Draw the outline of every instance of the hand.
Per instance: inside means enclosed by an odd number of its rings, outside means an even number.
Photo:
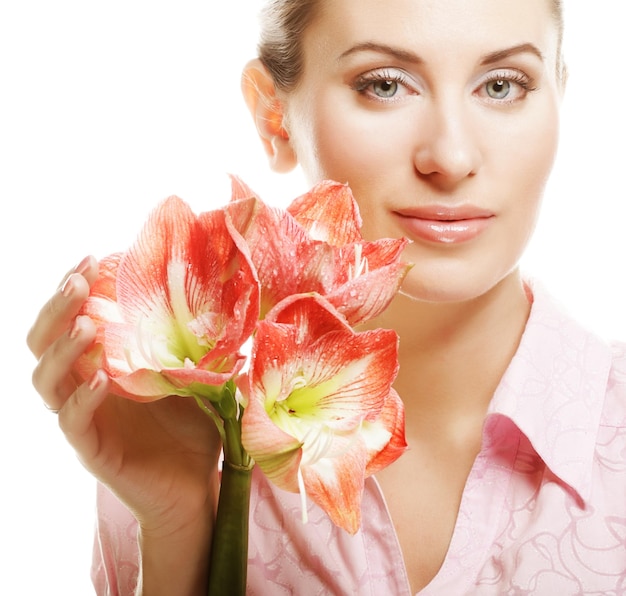
[[[171,397],[149,404],[142,404],[108,394],[109,381],[104,371],[99,371],[86,383],[78,382],[72,373],[74,362],[91,345],[97,328],[88,316],[76,316],[97,276],[97,262],[92,258],[87,258],[66,276],[58,290],[42,309],[28,335],[28,346],[39,360],[33,374],[33,383],[49,409],[58,412],[59,425],[85,467],[119,497],[138,519],[143,537],[153,542],[173,536],[187,536],[200,530],[210,534],[218,490],[217,461],[220,450],[219,436],[212,422],[191,399]]]

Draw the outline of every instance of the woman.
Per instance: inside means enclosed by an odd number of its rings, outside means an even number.
[[[531,234],[557,147],[559,105],[565,82],[561,54],[562,16],[556,0],[392,0],[277,1],[266,11],[259,59],[247,65],[242,89],[273,169],[284,172],[299,163],[312,183],[327,177],[349,183],[360,205],[366,237],[406,236],[412,239],[404,258],[414,264],[400,295],[374,325],[395,328],[400,335],[400,371],[396,386],[406,405],[408,453],[366,485],[363,531],[353,539],[330,527],[321,514],[304,527],[285,514],[297,504],[256,477],[252,501],[249,587],[262,593],[395,593],[452,594],[475,593],[619,593],[626,588],[625,504],[625,433],[626,359],[624,346],[606,346],[560,313],[540,289],[522,281],[517,264]],[[193,403],[172,399],[145,406],[107,396],[108,380],[101,372],[78,389],[69,374],[72,364],[95,337],[91,320],[75,316],[98,272],[90,257],[74,269],[40,315],[29,336],[30,349],[40,358],[33,380],[49,408],[59,411],[60,426],[88,469],[120,499],[101,489],[99,539],[94,576],[100,590],[129,595],[138,579],[138,594],[201,594],[216,499],[218,440]]]

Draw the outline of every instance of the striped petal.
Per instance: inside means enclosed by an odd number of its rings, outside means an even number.
[[[300,226],[290,214],[283,210],[270,207],[259,200],[255,198],[233,202],[227,206],[227,213],[233,227],[245,238],[261,287],[261,313],[262,317],[285,297],[303,292],[323,291],[322,277],[332,264],[333,255],[323,243],[310,240],[305,229]]]
[[[288,211],[301,226],[306,230],[312,239],[320,240],[334,246],[340,246],[362,240],[360,230],[362,223],[357,204],[350,189],[347,185],[328,180],[316,185],[308,192],[294,200],[288,207]]]

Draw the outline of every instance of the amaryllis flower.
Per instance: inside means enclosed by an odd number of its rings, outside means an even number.
[[[169,395],[207,394],[207,387],[223,385],[241,369],[245,357],[238,350],[252,333],[259,315],[259,287],[246,245],[238,233],[230,227],[222,209],[197,215],[180,198],[170,197],[153,212],[135,244],[128,252],[109,256],[100,263],[100,274],[82,311],[93,318],[99,326],[94,349],[79,362],[78,369],[85,377],[98,365],[109,373],[117,393],[141,401],[148,401]]]
[[[325,180],[303,196],[294,200],[287,210],[272,208],[263,203],[243,182],[233,178],[233,200],[226,210],[234,226],[246,238],[261,286],[261,317],[265,315],[282,300],[289,296],[301,293],[315,292],[326,297],[346,318],[353,326],[370,319],[381,313],[396,294],[410,266],[399,261],[406,243],[407,239],[383,239],[369,242],[362,239],[360,231],[361,223],[357,205],[347,185]]]
[[[268,207],[238,178],[232,178],[232,200],[223,208],[196,216],[182,200],[172,196],[153,212],[135,244],[127,252],[113,254],[101,261],[99,275],[81,312],[91,317],[98,326],[94,345],[78,362],[76,371],[86,379],[97,367],[106,370],[118,395],[145,402],[172,395],[190,396],[216,424],[222,440],[224,459],[210,558],[208,594],[221,594],[225,584],[236,594],[245,594],[246,584],[249,502],[253,466],[257,465],[279,487],[302,494],[304,515],[307,495],[327,512],[332,521],[352,534],[359,530],[364,479],[396,460],[406,450],[403,404],[391,385],[398,370],[396,333],[386,329],[355,332],[352,327],[381,313],[393,298],[410,266],[399,261],[406,239],[363,241],[358,206],[346,185],[326,181],[295,200],[286,211]],[[252,349],[248,372],[240,374],[245,360],[240,347],[252,337]]]
[[[239,385],[246,399],[242,428],[242,444],[268,478],[281,488],[308,496],[326,511],[334,523],[353,534],[360,526],[360,505],[365,478],[394,461],[405,451],[403,404],[391,386],[397,371],[397,336],[394,331],[381,329],[356,333],[330,303],[318,295],[310,294],[287,298],[263,321],[258,324],[253,346],[249,373]]]

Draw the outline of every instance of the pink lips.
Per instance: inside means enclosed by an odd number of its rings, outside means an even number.
[[[418,238],[430,242],[445,244],[453,244],[466,242],[476,237],[486,229],[494,216],[492,212],[470,205],[464,205],[457,207],[435,205],[427,207],[419,207],[394,212],[400,219],[401,224],[406,231],[408,237],[412,239]]]

